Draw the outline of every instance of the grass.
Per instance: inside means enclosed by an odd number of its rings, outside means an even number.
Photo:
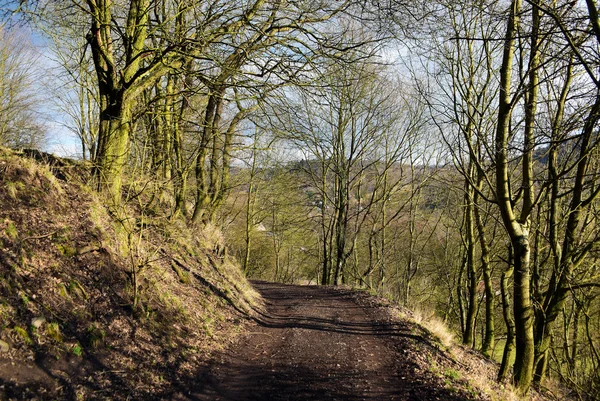
[[[214,320],[212,318],[208,317],[206,317],[204,321],[203,327],[205,331],[206,334],[211,338],[214,336],[213,325]]]
[[[173,313],[184,318],[187,317],[187,309],[181,299],[170,291],[165,291],[164,293],[159,295],[159,300],[163,303],[164,307],[171,311]]]
[[[5,183],[6,190],[8,194],[13,200],[17,199],[18,192],[25,188],[25,187],[24,183],[20,182],[21,181],[13,182],[10,181]]]
[[[436,338],[446,347],[450,347],[454,342],[454,336],[443,321],[433,313],[427,313],[419,309],[415,309],[413,315],[408,318],[423,327],[432,335]]]
[[[443,321],[432,312],[428,312],[422,309],[417,308],[412,312],[401,312],[401,317],[413,322],[422,327],[442,344],[451,355],[452,359],[457,360],[464,364],[472,365],[470,370],[463,371],[459,369],[449,368],[442,370],[434,361],[430,361],[430,370],[440,376],[448,389],[455,391],[459,382],[464,382],[459,386],[474,396],[481,393],[485,394],[491,401],[522,401],[515,393],[511,385],[500,384],[495,381],[496,369],[483,360],[483,356],[479,357],[475,356],[465,349],[457,345],[453,334]],[[500,339],[496,344],[497,349],[500,345]],[[503,354],[500,349],[499,355]]]
[[[446,369],[444,373],[444,376],[452,380],[458,380],[460,377],[461,376],[459,372],[454,369]]]
[[[9,319],[14,312],[14,308],[4,300],[0,300],[0,330],[4,329],[8,324]]]

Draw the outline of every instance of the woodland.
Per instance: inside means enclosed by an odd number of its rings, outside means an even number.
[[[41,102],[38,83],[49,80],[53,105],[78,142],[77,158],[91,166],[90,181],[118,216],[121,205],[136,201],[142,217],[165,214],[168,220],[198,230],[214,226],[223,232],[227,249],[248,277],[280,282],[365,287],[406,307],[434,311],[468,345],[500,363],[498,381],[511,380],[520,395],[549,380],[562,383],[581,399],[600,399],[600,39],[600,20],[596,0],[436,0],[425,2],[394,0],[212,0],[200,2],[187,0],[0,1],[3,24],[0,37],[0,146],[43,149],[53,128],[36,113]],[[51,78],[39,76],[39,46],[26,44],[24,29],[35,31],[53,65]]]

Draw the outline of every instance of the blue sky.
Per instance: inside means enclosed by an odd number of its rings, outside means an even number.
[[[39,67],[45,79],[39,81],[41,97],[42,102],[40,106],[39,110],[45,117],[48,130],[47,141],[47,146],[45,150],[58,156],[76,158],[81,153],[79,140],[67,127],[70,122],[67,115],[60,112],[57,107],[52,101],[53,93],[57,90],[56,85],[59,82],[51,77],[56,74],[58,66],[52,59],[52,55],[45,40],[37,35],[33,35],[32,40],[40,54]]]
[[[69,117],[59,110],[52,100],[52,97],[57,90],[58,80],[52,78],[58,71],[58,67],[45,40],[38,35],[32,34],[31,39],[39,53],[39,72],[43,78],[38,81],[40,97],[39,111],[43,116],[46,122],[47,130],[47,143],[45,151],[63,157],[78,158],[81,152],[79,139],[66,127],[71,124]]]
[[[47,132],[47,144],[43,150],[64,157],[77,157],[81,153],[79,139],[65,126],[69,124],[68,117],[58,111],[51,99],[56,89],[57,80],[51,78],[56,72],[57,65],[52,59],[52,55],[46,38],[28,26],[16,26],[10,27],[6,20],[0,20],[0,28],[18,30],[24,40],[29,41],[22,46],[32,46],[39,55],[36,65],[35,91],[39,96],[37,110],[41,118],[46,122]],[[2,1],[0,5],[7,8],[19,5],[17,1]],[[13,21],[19,17],[13,15]]]

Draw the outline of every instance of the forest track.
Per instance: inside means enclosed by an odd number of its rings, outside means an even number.
[[[295,400],[310,401],[348,400],[352,401],[417,400],[422,401],[480,399],[475,396],[445,385],[440,376],[416,361],[423,360],[423,353],[440,353],[439,349],[422,336],[414,334],[409,324],[389,317],[374,303],[370,303],[367,295],[350,290],[330,287],[282,285],[255,281],[255,285],[266,301],[266,312],[258,318],[257,325],[234,346],[214,358],[187,394],[180,393],[174,398],[182,400],[241,401]]]

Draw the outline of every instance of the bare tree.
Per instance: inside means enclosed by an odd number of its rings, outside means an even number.
[[[45,145],[45,126],[38,108],[41,101],[36,83],[39,78],[40,71],[36,69],[39,60],[39,56],[23,32],[0,30],[0,145],[18,148],[39,148]]]

